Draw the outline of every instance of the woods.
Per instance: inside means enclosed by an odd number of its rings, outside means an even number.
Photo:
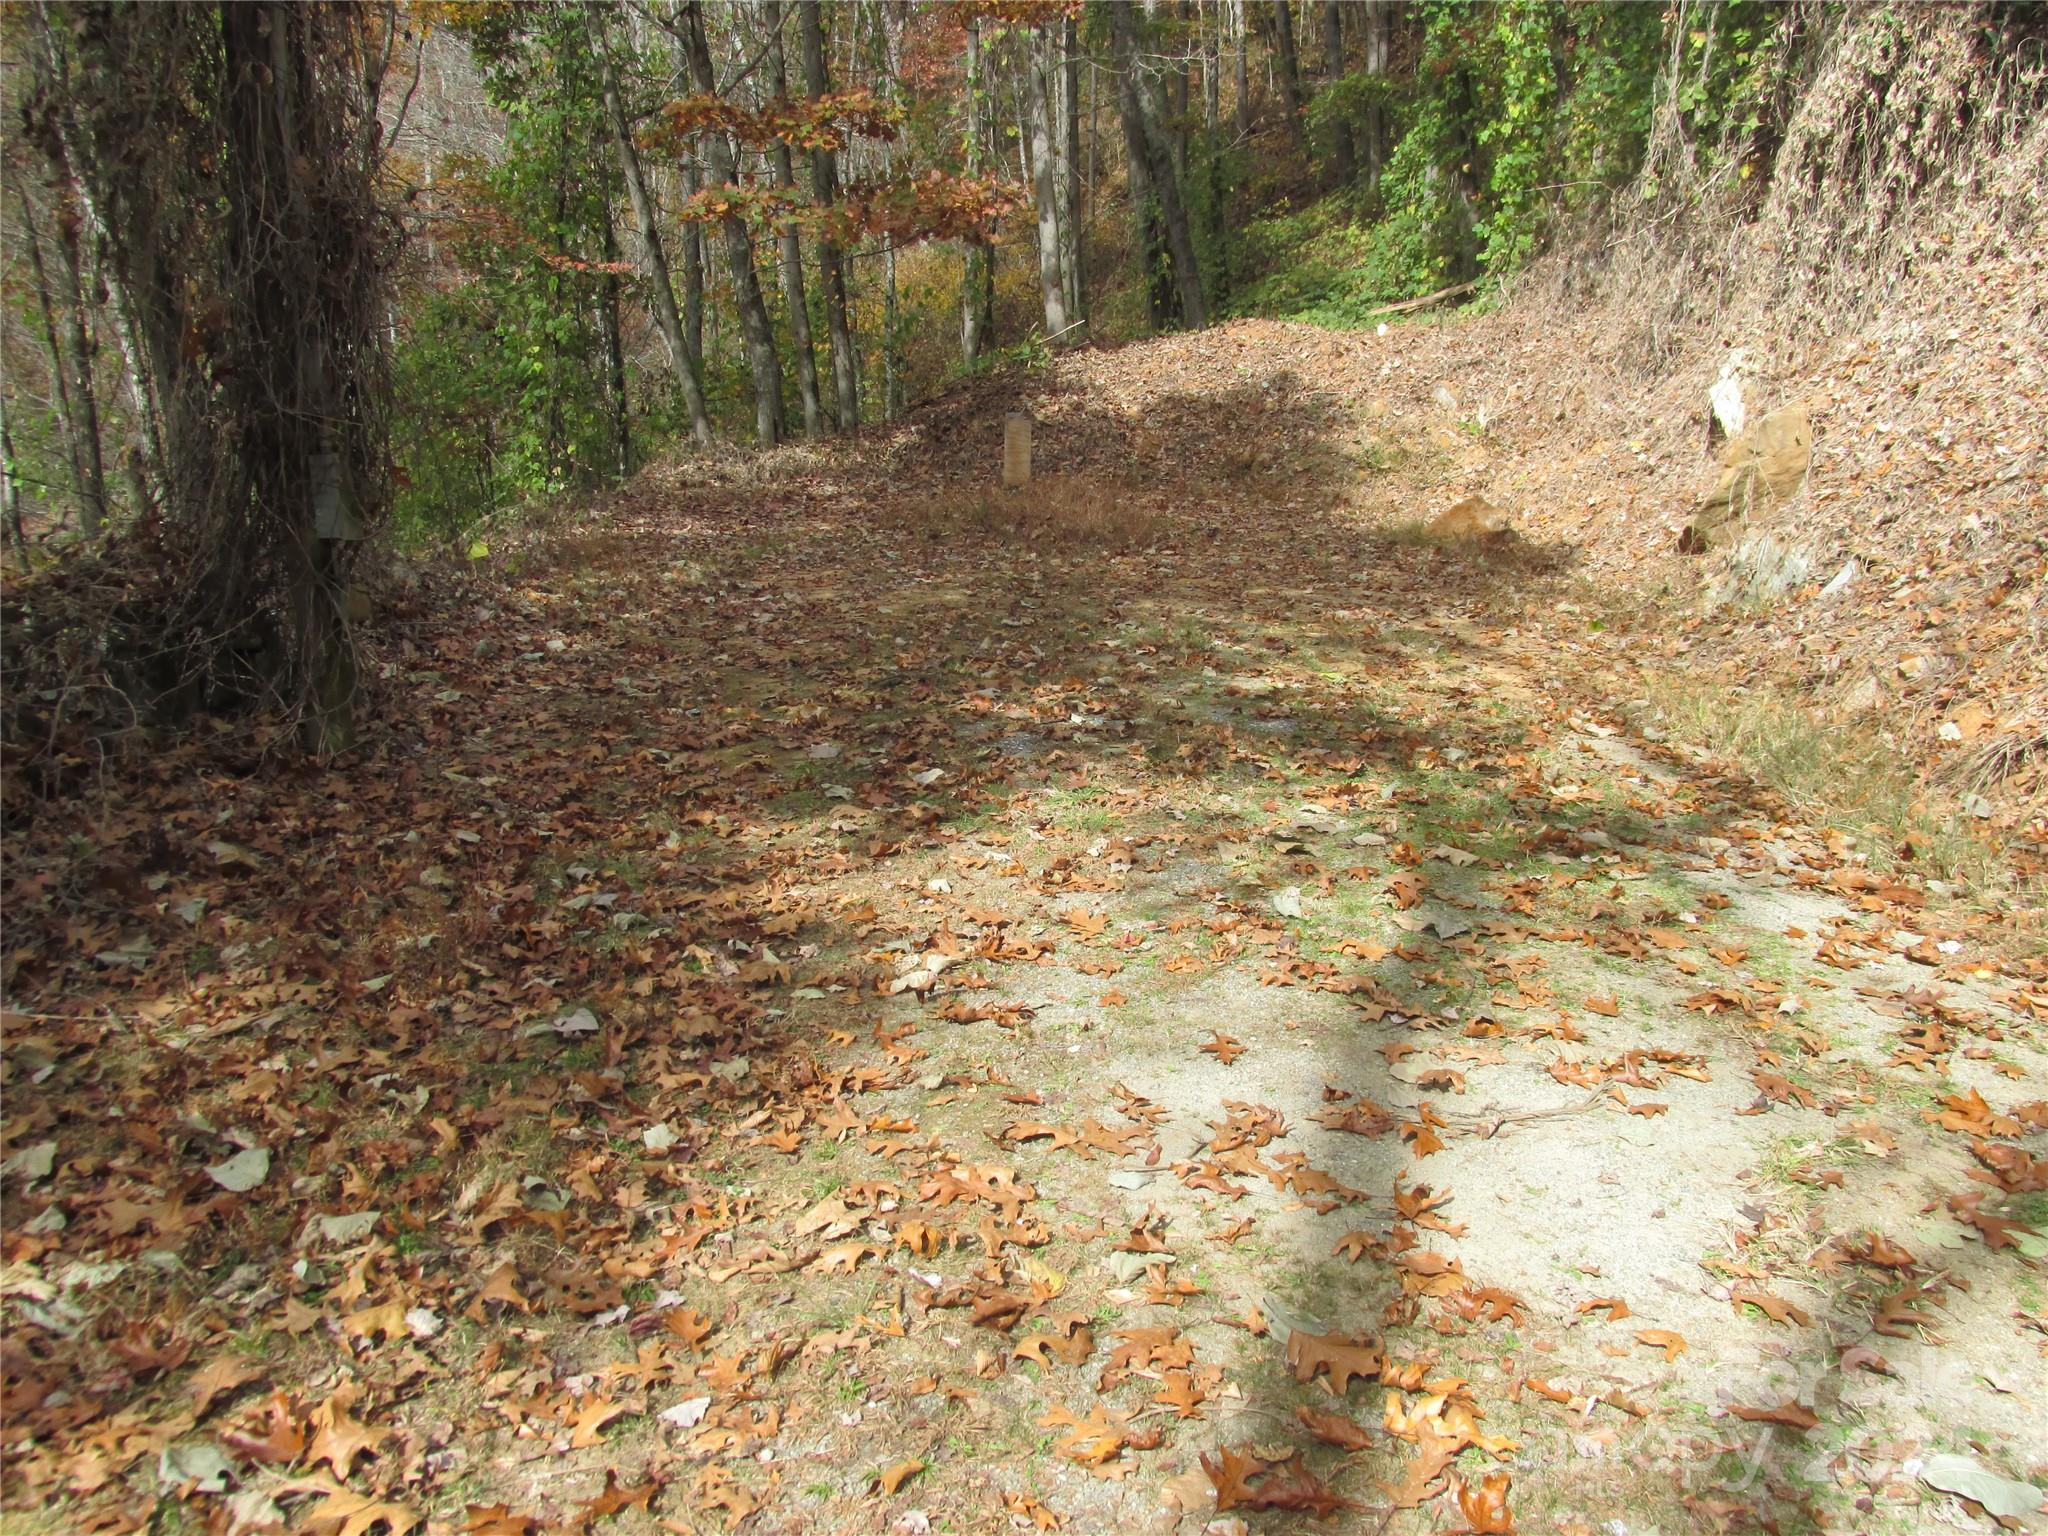
[[[330,139],[365,206],[350,244],[375,255],[361,339],[335,348],[337,359],[373,346],[407,428],[387,481],[370,434],[345,452],[358,523],[391,506],[401,539],[446,537],[514,507],[617,479],[676,441],[815,439],[879,419],[997,362],[1319,298],[1335,316],[1521,267],[1548,231],[1632,182],[1656,132],[1691,158],[1665,192],[1721,178],[1774,132],[1820,34],[1792,15],[1736,2],[1679,13],[1525,0],[1480,5],[1245,1],[1143,5],[1037,0],[550,4],[344,5],[320,20],[305,84],[318,95],[349,49],[350,128],[293,149],[298,164]],[[196,167],[223,113],[198,94],[91,121],[142,47],[228,69],[224,11],[172,23],[117,6],[21,8],[5,21],[19,104],[7,156],[14,494],[42,544],[186,516],[187,496],[191,382],[229,323],[257,322],[211,280],[168,293],[194,200],[230,163]],[[108,137],[165,130],[147,171]],[[1324,267],[1319,250],[1343,234],[1343,270]],[[287,650],[312,646],[303,611]]]

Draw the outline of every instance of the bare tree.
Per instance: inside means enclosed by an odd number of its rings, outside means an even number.
[[[1302,97],[1300,71],[1291,10],[1291,0],[1269,0],[1275,31],[1275,52],[1282,102],[1288,130],[1297,150],[1303,148]]]
[[[54,292],[44,261],[36,217],[18,169],[10,165],[6,173],[20,217],[19,244],[27,258],[41,318],[51,385],[51,405],[79,512],[79,528],[88,539],[98,534],[105,514],[105,479],[85,301],[80,271],[78,219],[60,216],[57,243],[65,263],[64,291]]]

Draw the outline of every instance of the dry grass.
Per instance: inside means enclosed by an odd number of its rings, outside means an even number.
[[[1069,475],[1041,477],[1020,490],[939,496],[902,505],[883,514],[878,520],[928,539],[1020,544],[1055,551],[1134,551],[1156,543],[1166,527],[1163,518],[1143,505],[1138,488],[1123,483]]]
[[[1999,853],[1987,832],[1953,797],[1915,777],[1902,754],[1869,727],[1852,721],[1821,719],[1794,694],[1769,685],[1725,686],[1694,679],[1661,677],[1656,691],[1658,724],[1678,741],[1734,765],[1814,824],[1835,826],[1857,838],[1857,847],[1879,865],[1908,865],[1923,873],[1963,885],[1973,897],[2009,905],[2010,911],[2031,904],[2041,893],[2012,890]]]

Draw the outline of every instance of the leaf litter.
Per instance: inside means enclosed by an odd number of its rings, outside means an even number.
[[[1226,380],[1171,396],[1144,369],[1166,344],[1066,363],[1044,430],[1081,468],[1115,461],[1134,410],[1182,434],[1184,462],[1138,495],[1163,530],[1140,551],[973,541],[898,509],[959,494],[1001,411],[967,416],[939,443],[916,420],[850,457],[772,460],[772,494],[713,459],[655,469],[585,523],[529,536],[515,575],[429,573],[378,660],[381,725],[354,760],[317,771],[242,759],[231,740],[184,742],[96,807],[57,807],[9,831],[4,1264],[7,1508],[30,1529],[144,1530],[164,1497],[231,1531],[874,1529],[914,1513],[934,1528],[1165,1529],[1230,1513],[1407,1530],[1595,1529],[1622,1515],[1734,1529],[1823,1516],[1909,1530],[1930,1497],[2015,1509],[2031,1486],[1996,1437],[2043,1397],[2039,1235],[2048,1109],[2037,1096],[2048,971],[1908,871],[1884,873],[1747,782],[1627,730],[1609,709],[1621,660],[1559,615],[1568,577],[1542,553],[1499,562],[1386,540],[1326,494],[1337,397],[1291,386],[1257,413],[1287,469],[1227,483],[1245,404]],[[1953,1424],[1993,1436],[1957,1454]]]

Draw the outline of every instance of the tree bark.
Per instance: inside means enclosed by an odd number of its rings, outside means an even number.
[[[1271,0],[1275,27],[1276,51],[1280,88],[1288,132],[1298,152],[1303,146],[1302,101],[1299,65],[1291,11],[1291,0]]]
[[[1049,27],[1039,27],[1029,35],[1030,52],[1025,81],[1029,97],[1034,197],[1038,242],[1039,279],[1047,336],[1056,336],[1066,331],[1065,286],[1060,264],[1059,191],[1054,162],[1057,135],[1051,100],[1055,73],[1053,34]]]
[[[681,389],[695,439],[701,446],[712,442],[712,431],[701,383],[701,274],[695,284],[697,326],[687,330],[678,312],[670,266],[645,173],[624,108],[615,65],[607,51],[604,59],[603,98],[609,124],[635,220],[649,280],[653,317],[669,353],[673,373]]]
[[[961,343],[963,366],[972,373],[978,366],[983,347],[989,340],[985,299],[992,285],[989,281],[992,256],[987,240],[970,235],[964,243],[964,260],[961,295]],[[984,80],[979,18],[970,15],[965,24],[965,162],[968,175],[979,176],[983,168],[984,116]]]
[[[607,270],[601,290],[600,319],[613,415],[615,472],[621,482],[629,477],[634,468],[627,377],[620,323],[621,284],[616,270]],[[619,265],[619,250],[610,196],[604,200],[603,257],[609,269]]]
[[[0,517],[13,541],[24,572],[32,568],[22,520],[15,450],[7,417],[5,392],[0,390]]]
[[[735,210],[720,219],[730,277],[733,282],[741,330],[749,360],[755,396],[757,441],[764,447],[780,442],[784,434],[781,366],[755,263],[753,241],[743,217]],[[704,21],[702,0],[685,0],[682,18],[687,61],[695,90],[706,95],[716,95],[716,80]],[[714,127],[704,132],[701,138],[715,185],[738,186],[734,155],[723,133]]]
[[[1068,16],[1061,29],[1061,55],[1058,82],[1058,132],[1060,148],[1055,167],[1059,193],[1062,244],[1061,261],[1067,311],[1071,322],[1085,319],[1085,287],[1082,263],[1084,232],[1081,215],[1080,179],[1079,80],[1080,44],[1078,20]]]
[[[822,438],[824,429],[805,284],[800,238],[794,219],[785,221],[779,237],[782,279],[797,365],[797,376],[807,438],[813,442]],[[779,99],[789,94],[782,31],[782,0],[763,0],[763,23],[767,33],[768,84],[771,96]],[[791,148],[786,141],[779,140],[769,149],[776,187],[793,190],[795,184]]]
[[[1126,119],[1126,134],[1133,151],[1133,166],[1143,161],[1149,171],[1150,191],[1155,197],[1184,324],[1199,330],[1207,324],[1207,310],[1187,212],[1160,120],[1155,88],[1139,64],[1133,7],[1111,6],[1112,35],[1118,52]],[[1134,179],[1134,200],[1138,189]]]
[[[1118,81],[1120,117],[1125,139],[1127,184],[1150,326],[1156,331],[1169,325],[1173,313],[1174,293],[1158,199],[1151,168],[1151,154],[1137,106],[1136,67],[1122,6],[1111,6],[1113,62]]]
[[[52,291],[29,198],[13,167],[7,170],[21,218],[19,245],[27,256],[41,316],[51,387],[51,405],[78,507],[81,532],[89,539],[99,534],[105,507],[104,469],[78,258],[76,224],[57,238],[66,258],[67,291],[60,295]]]
[[[844,264],[841,250],[836,240],[821,234],[818,253],[840,431],[850,432],[858,427],[860,418],[858,368],[848,322]],[[802,51],[807,93],[814,101],[830,90],[825,52],[821,0],[800,0]],[[834,151],[820,145],[810,151],[813,201],[822,209],[829,209],[837,202],[837,172]]]
[[[1342,0],[1322,0],[1322,73],[1326,87],[1334,86],[1345,74],[1343,41]],[[1333,169],[1339,189],[1350,186],[1356,175],[1355,151],[1351,125],[1340,116],[1333,116],[1331,121]]]
[[[1252,133],[1253,120],[1249,60],[1249,40],[1246,11],[1249,0],[1229,0],[1234,30],[1234,67],[1236,94],[1235,109],[1239,139],[1248,142]]]
[[[301,118],[313,88],[311,29],[316,13],[279,0],[219,6],[226,89],[226,133],[235,168],[226,179],[228,242],[237,283],[229,298],[228,325],[245,353],[233,379],[230,416],[253,503],[291,528],[290,604],[298,700],[304,705],[307,745],[325,755],[353,744],[354,660],[333,539],[321,536],[319,502],[338,472],[343,400],[336,398],[331,356],[360,338],[329,334],[334,318],[314,295],[329,264],[348,259],[349,251],[311,207],[302,163],[316,164],[335,148],[301,138],[313,128]]]
[[[1392,41],[1394,0],[1365,0],[1366,32],[1364,72],[1377,80],[1388,73]],[[1367,108],[1363,132],[1366,176],[1368,188],[1376,188],[1389,152],[1387,111],[1383,99],[1376,93]]]
[[[1213,302],[1220,307],[1229,295],[1232,279],[1232,263],[1229,216],[1229,190],[1226,180],[1225,148],[1221,139],[1221,66],[1224,17],[1218,14],[1216,31],[1203,30],[1204,103],[1206,199],[1206,233],[1212,254]]]

